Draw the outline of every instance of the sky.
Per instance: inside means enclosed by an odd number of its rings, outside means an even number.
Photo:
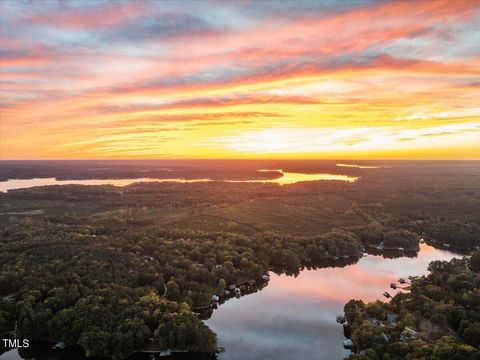
[[[24,1],[2,0],[0,4],[0,159],[157,159],[211,158],[392,159],[480,159],[480,0],[372,1],[119,1],[88,0],[76,1]]]

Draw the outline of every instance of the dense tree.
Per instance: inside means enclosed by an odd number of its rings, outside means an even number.
[[[473,253],[470,259],[470,266],[471,270],[475,272],[480,273],[480,251],[476,251],[478,252]]]
[[[466,343],[476,347],[480,346],[480,322],[476,322],[474,323],[470,323],[465,329],[463,332],[462,337],[465,341]]]
[[[286,186],[253,183],[135,184],[123,188],[111,186],[56,186],[17,190],[0,194],[0,329],[11,330],[17,320],[19,332],[32,338],[46,338],[81,344],[90,356],[110,355],[119,358],[131,351],[148,345],[151,336],[155,343],[206,351],[216,350],[216,341],[210,330],[191,315],[192,308],[209,305],[213,294],[219,293],[231,284],[257,278],[271,270],[295,274],[303,267],[338,265],[345,261],[355,262],[363,251],[372,251],[371,245],[383,243],[384,247],[412,249],[418,248],[419,234],[435,245],[471,248],[480,245],[479,185],[478,173],[457,168],[452,172],[444,168],[433,170],[429,167],[408,172],[391,169],[376,169],[373,176],[366,173],[356,183],[324,182],[309,182]],[[438,262],[431,265],[432,274],[419,290],[412,288],[414,313],[398,298],[383,312],[375,305],[352,303],[346,310],[347,321],[363,323],[369,316],[380,317],[397,306],[403,310],[400,323],[417,328],[421,319],[446,331],[451,328],[459,338],[472,343],[477,334],[479,290],[468,269],[478,272],[479,255],[473,255],[469,262],[448,263]],[[45,213],[33,216],[20,214],[33,209],[42,209]],[[198,338],[190,339],[193,329],[198,332]],[[92,341],[97,335],[101,342],[96,344]]]
[[[430,275],[413,279],[410,293],[397,294],[388,304],[378,301],[364,305],[361,301],[352,300],[345,305],[345,316],[352,329],[352,338],[356,351],[361,352],[361,356],[352,356],[352,358],[378,359],[380,354],[392,359],[441,359],[476,360],[480,359],[480,352],[478,348],[480,344],[480,277],[468,267],[472,259],[453,259],[449,262],[435,261],[429,264]],[[393,310],[398,311],[399,319],[393,324],[387,322],[385,315]],[[371,321],[372,316],[379,321]]]

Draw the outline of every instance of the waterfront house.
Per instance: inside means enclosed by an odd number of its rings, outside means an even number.
[[[382,337],[386,340],[384,341],[389,342],[390,340],[390,336],[384,332],[382,332]]]
[[[414,330],[408,327],[405,327],[404,330],[400,336],[399,339],[401,341],[415,340],[418,339],[418,333]]]
[[[388,324],[394,326],[396,326],[395,325],[399,318],[400,316],[398,315],[400,314],[390,313],[386,315],[386,319]]]
[[[235,297],[240,298],[241,296],[241,290],[239,288],[235,288]]]
[[[66,343],[62,341],[59,342],[52,347],[53,350],[62,350],[66,347]]]

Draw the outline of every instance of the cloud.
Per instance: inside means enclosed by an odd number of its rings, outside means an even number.
[[[233,150],[245,153],[268,154],[273,153],[282,154],[288,154],[293,151],[300,154],[321,153],[328,153],[345,151],[386,150],[392,148],[401,150],[404,142],[416,141],[418,146],[422,147],[427,145],[425,138],[435,138],[435,142],[444,140],[447,136],[456,135],[456,140],[461,142],[465,132],[471,135],[470,139],[480,138],[480,134],[477,129],[478,123],[467,123],[463,124],[428,127],[421,129],[409,129],[386,127],[362,127],[342,129],[334,128],[271,128],[242,132],[236,135],[227,136],[217,139],[210,139],[210,141],[221,144]]]
[[[124,42],[128,42],[147,41],[151,42],[162,41],[174,41],[182,38],[195,39],[202,37],[218,35],[227,30],[224,26],[210,22],[205,19],[193,14],[185,13],[163,13],[155,15],[148,15],[117,27],[110,28],[108,32],[101,33],[101,36],[108,40],[112,40]]]
[[[272,118],[283,116],[279,114],[268,112],[218,112],[214,113],[201,113],[179,114],[163,114],[143,115],[139,118],[109,121],[103,123],[88,125],[87,127],[115,128],[121,126],[130,126],[132,127],[184,122],[197,122],[196,125],[203,123],[206,125],[211,123],[218,124],[218,120],[233,119],[252,119]],[[244,124],[245,120],[242,120],[240,122]]]
[[[0,67],[31,67],[42,66],[50,64],[56,60],[53,59],[59,54],[55,54],[52,49],[47,48],[42,46],[38,46],[31,48],[26,48],[22,49],[17,47],[16,49],[6,48],[0,48]]]
[[[464,109],[457,109],[448,111],[436,112],[427,113],[423,111],[417,112],[407,116],[396,119],[397,120],[410,120],[408,121],[417,120],[442,119],[446,119],[467,118],[476,117],[480,118],[480,107],[468,107]]]
[[[74,7],[67,3],[62,5],[56,10],[50,11],[44,14],[39,14],[35,11],[23,18],[22,21],[38,25],[42,25],[62,29],[70,29],[79,30],[108,28],[128,21],[145,13],[148,8],[148,1],[134,1],[126,3],[118,1],[112,1],[110,2],[90,2],[94,6],[84,7]]]
[[[96,148],[99,156],[110,147],[96,145],[95,140],[114,134],[125,137],[125,145],[135,149],[155,149],[155,153],[193,155],[201,148],[206,157],[252,154],[245,136],[254,136],[257,153],[284,154],[288,150],[274,141],[283,141],[304,154],[309,149],[315,154],[361,149],[386,153],[397,148],[407,153],[407,146],[431,153],[445,142],[452,150],[462,136],[471,153],[479,153],[472,143],[474,128],[466,128],[461,132],[447,128],[440,131],[436,126],[452,126],[477,121],[480,115],[473,105],[479,102],[480,48],[478,25],[480,6],[476,1],[439,1],[251,2],[243,3],[216,1],[211,2],[99,1],[91,2],[0,2],[2,14],[0,48],[1,156],[13,157],[36,150],[38,155],[81,156],[82,152],[68,153],[63,144],[84,141],[93,147],[83,154],[91,157]],[[156,145],[154,135],[160,127],[170,127],[171,141]],[[135,135],[134,139],[128,137],[128,131]]]

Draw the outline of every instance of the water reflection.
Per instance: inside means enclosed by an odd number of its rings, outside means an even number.
[[[282,176],[278,178],[269,180],[255,180],[250,182],[275,183],[282,185],[291,184],[306,181],[332,180],[355,182],[359,178],[345,175],[322,173],[313,174],[301,173],[285,172],[279,168],[275,170],[258,170],[261,172],[266,172],[273,171],[278,172],[282,174]]]
[[[106,185],[125,186],[133,183],[142,182],[166,182],[189,183],[217,181],[221,181],[235,183],[276,183],[281,185],[292,184],[304,181],[332,180],[354,182],[359,178],[345,175],[331,174],[322,173],[314,174],[284,172],[281,170],[259,170],[259,172],[279,172],[279,177],[272,179],[238,180],[214,180],[207,178],[194,179],[174,178],[146,178],[124,179],[98,179],[76,180],[58,180],[54,178],[15,179],[10,179],[6,181],[0,181],[0,192],[7,192],[8,190],[28,188],[38,186],[79,184],[80,185]]]
[[[341,267],[304,270],[296,277],[272,274],[269,285],[258,294],[228,301],[219,308],[206,323],[218,334],[220,345],[225,347],[226,351],[218,357],[222,360],[252,359],[266,359],[285,360],[293,358],[323,360],[342,359],[349,352],[344,350],[341,343],[344,339],[342,326],[336,323],[335,316],[342,313],[344,304],[352,298],[370,301],[382,298],[382,293],[387,290],[392,294],[396,292],[388,288],[389,284],[402,276],[426,274],[429,262],[436,260],[448,260],[456,256],[450,252],[437,249],[422,243],[417,257],[388,259],[381,256],[371,255],[363,258],[357,263]]]
[[[198,179],[192,180],[176,178],[172,179],[141,178],[129,179],[98,179],[76,180],[58,180],[55,178],[36,178],[32,179],[10,179],[6,181],[0,181],[0,192],[5,192],[9,190],[29,188],[37,186],[62,185],[70,185],[74,184],[81,185],[105,185],[124,186],[139,182],[161,182],[172,181],[181,183],[198,182],[211,181],[208,179]]]
[[[292,276],[270,273],[270,282],[258,280],[254,283],[242,285],[242,297],[237,299],[232,296],[222,297],[219,308],[205,315],[206,323],[218,336],[220,345],[226,350],[218,356],[219,360],[289,360],[293,358],[307,360],[340,360],[350,352],[342,348],[343,328],[336,321],[336,315],[343,313],[343,305],[351,299],[361,299],[367,302],[382,298],[382,293],[387,290],[392,295],[397,292],[389,288],[389,284],[399,278],[426,274],[429,262],[436,260],[448,260],[459,255],[421,243],[417,256],[389,258],[380,255],[369,255],[360,259],[352,257],[305,264],[303,270]],[[11,350],[0,356],[0,360],[39,359],[62,359],[61,353],[52,357],[51,351],[29,350]],[[198,359],[198,354],[178,354],[173,358],[184,359],[192,357]],[[65,357],[83,359],[80,354],[76,353],[76,357]],[[138,355],[143,358],[147,355]]]
[[[363,165],[349,164],[345,164],[339,163],[335,165],[338,167],[347,167],[351,168],[366,169],[377,169],[383,167],[381,166]]]

